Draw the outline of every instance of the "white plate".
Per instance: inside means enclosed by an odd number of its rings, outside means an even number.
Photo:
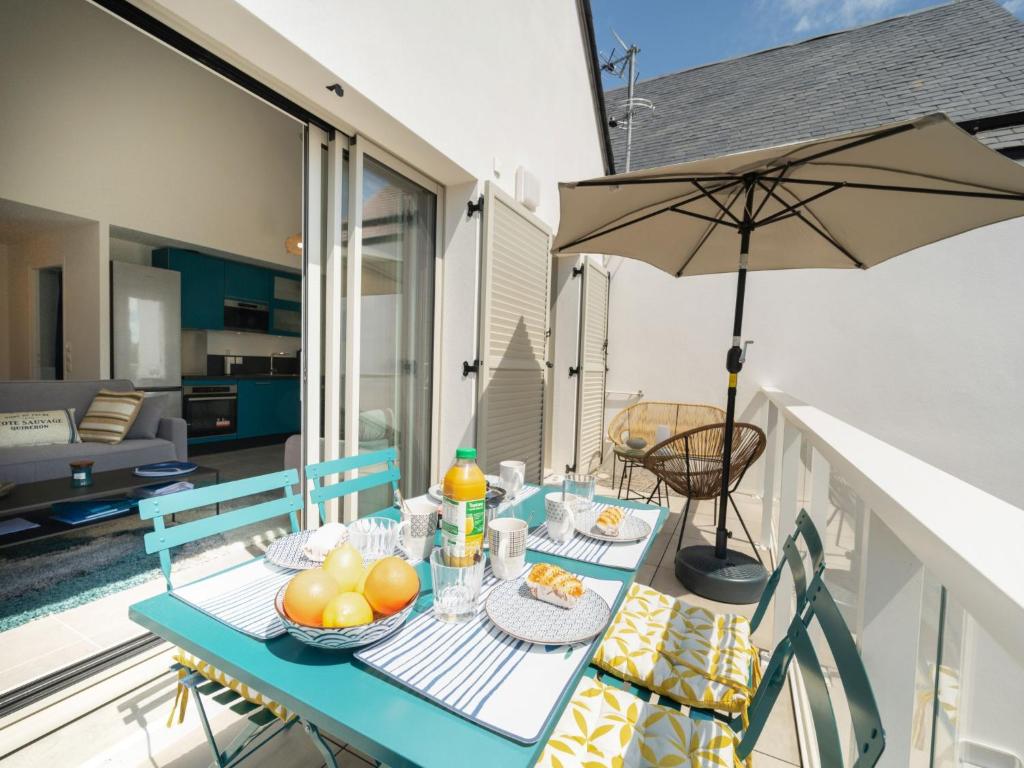
[[[517,639],[536,644],[557,645],[577,644],[591,640],[605,630],[611,619],[611,610],[606,601],[593,590],[588,589],[571,610],[536,599],[530,591],[524,577],[504,582],[492,590],[486,602],[485,608],[489,618],[502,631]]]
[[[577,531],[584,535],[598,540],[610,542],[632,542],[642,540],[649,536],[652,530],[650,525],[645,521],[633,515],[626,515],[620,524],[617,536],[609,536],[596,527],[596,522],[599,512],[592,510],[587,512],[577,514],[575,525]]]
[[[312,560],[304,555],[303,548],[309,538],[314,534],[316,530],[305,530],[281,537],[272,542],[266,551],[266,560],[275,565],[285,568],[296,570],[303,570],[320,567],[323,561]]]

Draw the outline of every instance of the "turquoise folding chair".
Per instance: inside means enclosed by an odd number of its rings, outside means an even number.
[[[287,514],[292,533],[299,529],[297,513],[303,508],[302,498],[293,492],[292,487],[299,482],[296,469],[289,470],[143,500],[139,502],[140,518],[153,521],[154,530],[143,537],[147,554],[158,554],[167,589],[172,589],[170,552],[173,548],[247,525]],[[288,730],[299,718],[293,717],[284,723],[267,708],[249,701],[233,690],[180,664],[171,667],[174,672],[187,671],[180,682],[193,694],[207,740],[213,753],[215,764],[221,768],[237,763],[249,756],[275,736]],[[248,724],[224,751],[217,745],[200,695],[210,695],[221,704],[231,704],[231,710],[247,717]],[[165,526],[165,517],[266,492],[280,492],[280,497],[216,515]],[[335,765],[334,757],[312,723],[302,723],[328,765]],[[277,722],[281,726],[272,732],[268,732]]]
[[[803,614],[795,616],[785,636],[776,648],[748,711],[749,721],[736,752],[741,759],[746,759],[752,752],[774,705],[784,687],[789,664],[795,658],[800,671],[810,707],[819,757],[818,764],[824,766],[844,766],[845,762],[828,683],[809,633],[812,623],[816,622],[827,645],[840,680],[852,723],[857,754],[849,768],[872,768],[878,761],[885,747],[885,734],[867,673],[850,632],[833,597],[824,583],[824,573],[818,572],[807,589],[806,609]],[[784,548],[796,550],[790,540]]]
[[[311,485],[310,494],[311,500],[318,505],[321,522],[326,522],[325,502],[353,493],[369,490],[390,483],[392,491],[391,501],[378,511],[392,507],[394,503],[394,494],[398,489],[400,471],[397,462],[397,450],[392,447],[382,450],[305,466],[305,474]],[[385,463],[386,469],[328,485],[325,484],[325,479],[333,475],[339,475],[352,470],[375,466]]]

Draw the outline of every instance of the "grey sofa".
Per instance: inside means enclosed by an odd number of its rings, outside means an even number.
[[[187,431],[184,419],[161,417],[155,438],[129,438],[116,445],[88,442],[59,445],[45,445],[15,448],[0,448],[0,480],[24,483],[66,477],[70,475],[69,462],[78,459],[89,459],[95,462],[94,472],[133,467],[158,461],[187,460]],[[96,394],[103,388],[115,391],[133,390],[132,382],[125,380],[105,380],[101,381],[16,381],[0,382],[0,413],[74,408],[76,421],[80,423]]]

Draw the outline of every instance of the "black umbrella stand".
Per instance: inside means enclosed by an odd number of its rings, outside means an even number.
[[[728,548],[727,511],[738,377],[743,365],[743,352],[741,345],[743,310],[750,241],[754,226],[753,203],[755,183],[752,177],[744,180],[746,194],[742,221],[738,228],[740,236],[740,253],[734,316],[732,345],[727,354],[728,385],[721,488],[714,545],[693,545],[678,550],[675,559],[675,572],[678,579],[692,592],[716,601],[732,604],[744,604],[756,602],[760,597],[768,578],[768,572],[756,558]]]

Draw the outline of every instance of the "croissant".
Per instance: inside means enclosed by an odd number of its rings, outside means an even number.
[[[546,563],[538,563],[532,567],[526,578],[527,585],[536,598],[564,608],[572,608],[584,593],[585,589],[580,579],[574,575],[557,566]]]
[[[619,527],[625,516],[624,512],[621,508],[608,506],[598,516],[596,520],[596,526],[605,534],[609,536],[618,536]]]

